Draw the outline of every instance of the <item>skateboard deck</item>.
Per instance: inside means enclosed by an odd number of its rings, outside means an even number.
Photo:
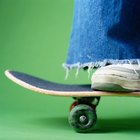
[[[7,70],[5,73],[6,75],[9,79],[23,87],[36,92],[48,95],[61,96],[74,97],[75,102],[72,103],[70,107],[70,111],[68,119],[70,126],[77,132],[83,133],[92,132],[94,129],[95,123],[96,125],[97,117],[96,108],[99,103],[100,99],[100,96],[136,96],[134,97],[140,96],[140,92],[114,92],[96,91],[91,89],[91,85],[68,85],[64,84],[56,83],[38,78],[34,76],[20,72],[13,71]]]
[[[86,84],[80,85],[75,85],[63,84],[52,82],[47,80],[43,80],[43,79],[20,72],[7,70],[6,72],[5,70],[5,75],[11,80],[17,84],[23,87],[36,92],[48,95],[60,96],[77,97],[86,97],[103,96],[140,96],[140,92],[112,92],[100,91],[96,91],[92,89],[91,90],[91,85],[84,85]]]

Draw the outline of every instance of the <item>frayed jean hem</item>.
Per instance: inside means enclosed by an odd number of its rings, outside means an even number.
[[[116,64],[133,64],[140,65],[140,59],[126,59],[122,60],[114,59],[106,59],[102,61],[91,62],[85,63],[80,63],[80,62],[72,64],[63,63],[63,65],[62,65],[65,69],[66,70],[66,74],[65,79],[67,79],[69,75],[69,73],[72,69],[76,69],[76,72],[75,77],[77,77],[79,73],[80,69],[88,68],[86,69],[88,69],[87,71],[89,76],[90,76],[91,70],[94,68],[98,68],[109,65]]]

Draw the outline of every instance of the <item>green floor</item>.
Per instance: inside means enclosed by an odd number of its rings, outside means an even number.
[[[66,81],[64,80],[65,74],[65,70],[60,66],[65,61],[68,47],[68,43],[71,27],[73,4],[73,0],[4,0],[0,0],[0,72],[0,140],[43,140],[59,140],[75,140],[88,140],[93,139],[112,140],[125,139],[130,140],[135,139],[135,140],[140,138],[140,98],[131,97],[103,97],[97,109],[98,119],[94,132],[89,134],[80,134],[73,131],[70,127],[67,120],[70,104],[74,101],[70,98],[62,97],[54,97],[38,94],[18,86],[5,77],[4,72],[7,69],[17,70],[31,74],[46,79],[57,82],[66,83],[90,83],[87,72],[81,71],[77,79],[74,78],[75,70],[70,73],[70,77]]]

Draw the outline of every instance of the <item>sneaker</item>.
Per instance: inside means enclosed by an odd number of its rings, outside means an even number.
[[[140,91],[140,67],[139,65],[127,64],[119,64],[115,65],[111,65],[103,67],[100,68],[96,70],[91,79],[92,85],[91,83],[91,88],[96,90],[111,91],[122,91],[126,92],[135,91]]]

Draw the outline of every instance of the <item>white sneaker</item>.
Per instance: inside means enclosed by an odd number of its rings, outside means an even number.
[[[108,91],[140,91],[140,67],[139,65],[127,64],[118,64],[116,65],[111,65],[103,67],[100,68],[96,70],[91,79],[91,87],[92,89]]]

